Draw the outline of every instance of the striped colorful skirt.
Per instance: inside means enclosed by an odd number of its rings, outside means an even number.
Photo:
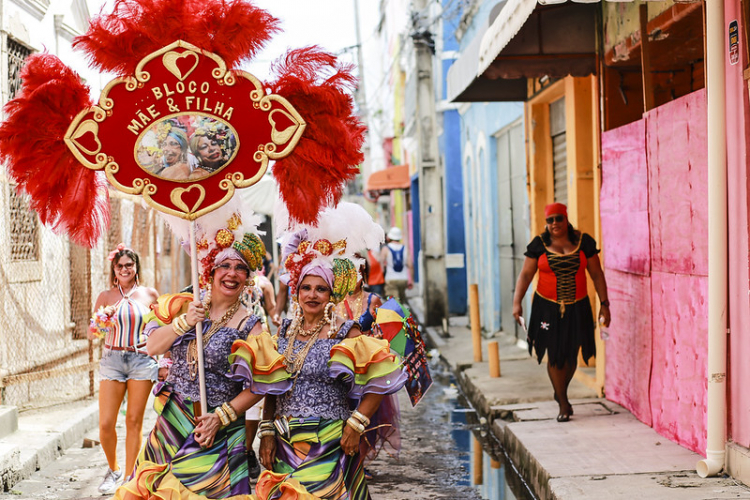
[[[192,404],[183,401],[170,384],[164,384],[158,389],[154,406],[158,416],[155,426],[138,458],[134,474],[130,480],[118,489],[116,497],[125,499],[150,498],[149,494],[160,497],[157,493],[163,487],[171,490],[184,489],[211,499],[221,499],[250,493],[247,464],[244,419],[239,419],[218,431],[211,448],[202,448],[195,440],[193,432],[196,426],[196,422]]]
[[[340,445],[345,422],[341,420],[335,420],[315,418],[289,418],[289,432],[287,436],[277,435],[276,457],[273,472],[265,471],[260,477],[256,486],[256,495],[263,500],[277,499],[294,491],[302,498],[307,498],[304,494],[312,494],[316,498],[342,500],[362,500],[371,498],[364,475],[362,453],[351,456],[344,454]]]

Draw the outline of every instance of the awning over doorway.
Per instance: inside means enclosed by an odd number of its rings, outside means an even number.
[[[408,165],[400,165],[386,168],[375,172],[370,175],[367,180],[365,190],[368,191],[384,191],[396,189],[408,189],[411,184]]]
[[[565,0],[508,0],[498,15],[489,25],[463,52],[461,56],[451,67],[448,74],[448,100],[455,102],[492,101],[524,101],[527,97],[527,78],[577,76],[586,76],[596,71],[596,44],[597,14],[601,9],[598,0],[569,1]]]

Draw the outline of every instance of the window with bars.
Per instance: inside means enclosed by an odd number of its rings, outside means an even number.
[[[28,196],[17,192],[15,186],[11,186],[9,198],[10,244],[11,261],[39,261],[38,227],[39,223],[36,213],[29,208]],[[8,37],[7,42],[8,83],[7,94],[9,99],[13,99],[20,90],[22,85],[20,74],[25,59],[31,54],[31,50]]]
[[[7,42],[8,46],[7,50],[8,58],[8,100],[13,99],[20,90],[22,83],[20,75],[25,59],[33,52],[29,49],[8,37]]]
[[[30,209],[27,195],[18,193],[15,186],[11,186],[9,192],[9,208],[11,261],[39,261],[38,231],[38,220],[35,212]]]

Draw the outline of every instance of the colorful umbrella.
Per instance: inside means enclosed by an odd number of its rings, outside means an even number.
[[[381,336],[389,341],[391,349],[401,356],[409,376],[406,388],[413,406],[417,404],[432,382],[426,359],[424,344],[418,325],[408,308],[400,304],[395,298],[391,298],[377,309],[375,324],[373,328],[374,334]]]
[[[376,315],[375,327],[382,336],[384,338],[389,341],[391,349],[398,353],[401,357],[405,357],[405,352],[407,341],[406,331],[407,327],[407,319],[410,315],[410,311],[393,298],[391,298],[378,308]]]

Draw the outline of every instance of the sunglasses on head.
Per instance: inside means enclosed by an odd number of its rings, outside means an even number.
[[[545,219],[547,224],[558,223],[563,222],[566,218],[562,215],[553,215],[555,216],[550,216]]]

